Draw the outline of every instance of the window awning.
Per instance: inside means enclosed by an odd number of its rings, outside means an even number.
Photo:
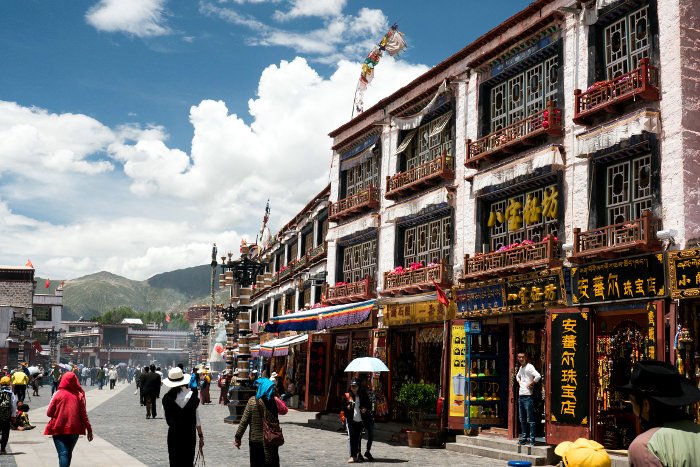
[[[260,345],[258,353],[259,356],[270,357],[284,356],[288,355],[289,347],[292,341],[297,340],[301,337],[307,339],[306,335],[303,336],[295,335],[268,341]]]
[[[413,129],[410,133],[408,133],[396,150],[396,154],[399,154],[406,150],[411,142],[415,135],[417,130]]]
[[[428,136],[433,137],[437,135],[442,132],[449,122],[451,118],[452,114],[452,109],[445,114],[437,118],[436,125]]]
[[[338,305],[302,311],[295,313],[286,315],[276,316],[272,318],[265,328],[265,332],[280,332],[292,330],[303,331],[330,329],[335,327],[362,323],[370,317],[372,308],[375,307],[376,299],[356,303]]]

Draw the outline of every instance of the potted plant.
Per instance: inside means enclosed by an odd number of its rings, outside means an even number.
[[[424,438],[424,432],[420,431],[421,424],[426,413],[434,409],[437,401],[437,390],[435,384],[429,384],[422,382],[406,382],[400,389],[397,401],[403,404],[408,408],[408,412],[411,419],[413,431],[407,431],[409,447],[422,447]]]

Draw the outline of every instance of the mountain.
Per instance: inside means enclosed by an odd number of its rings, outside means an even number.
[[[65,281],[63,293],[63,320],[75,320],[81,316],[86,319],[101,315],[107,310],[123,306],[139,311],[169,311],[180,312],[195,304],[210,304],[211,268],[209,264],[158,274],[144,281],[135,281],[104,271],[74,279]],[[53,294],[61,280],[51,280],[49,288],[45,288],[46,279],[37,277],[37,293]],[[218,276],[215,282],[215,291],[219,293]],[[221,304],[221,298],[217,297],[217,302]]]

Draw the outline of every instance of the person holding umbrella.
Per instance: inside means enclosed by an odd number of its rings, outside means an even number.
[[[167,443],[170,466],[190,466],[194,464],[197,442],[196,432],[199,439],[199,450],[202,451],[204,444],[204,438],[198,408],[200,401],[196,389],[192,390],[188,388],[192,375],[186,374],[178,367],[174,367],[168,373],[168,378],[163,380],[162,384],[171,389],[163,396],[162,403],[165,417],[168,427]]]

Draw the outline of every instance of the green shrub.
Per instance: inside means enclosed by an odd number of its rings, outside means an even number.
[[[412,422],[413,428],[417,431],[426,413],[435,409],[437,400],[437,389],[435,385],[422,382],[415,383],[413,382],[406,382],[401,388],[396,400],[400,403],[404,404],[407,408]]]

